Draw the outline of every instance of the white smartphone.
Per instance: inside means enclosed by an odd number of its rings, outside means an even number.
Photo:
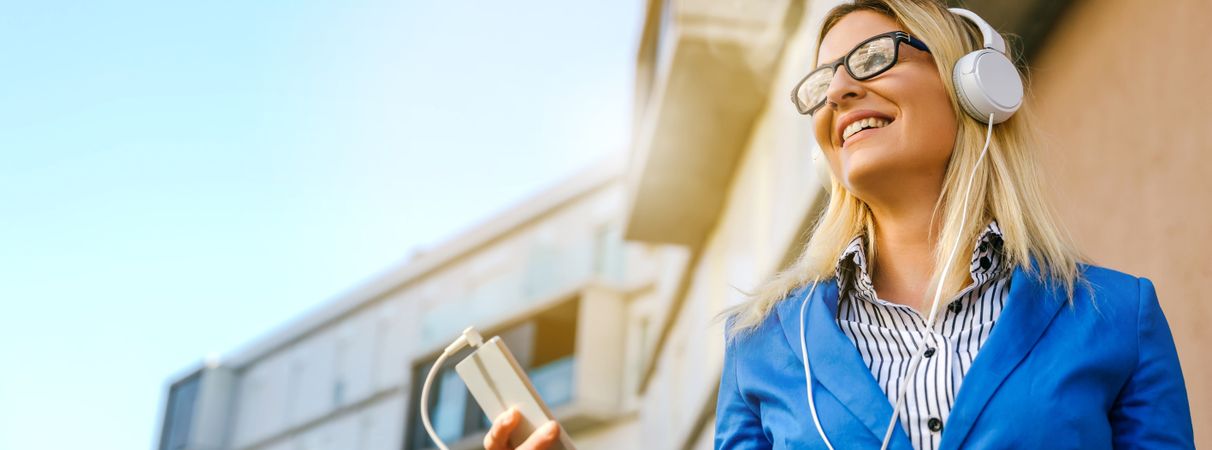
[[[500,337],[493,337],[456,365],[456,371],[491,422],[511,406],[515,406],[521,414],[521,421],[509,437],[509,446],[515,447],[521,444],[539,427],[554,417],[547,405],[543,402],[526,374]],[[570,438],[561,425],[559,439],[549,448],[553,450],[576,450]]]

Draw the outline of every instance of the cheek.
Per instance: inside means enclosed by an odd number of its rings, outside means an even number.
[[[927,89],[921,89],[905,103],[913,105],[911,109],[907,108],[907,112],[913,115],[911,119],[906,121],[907,127],[903,130],[907,143],[914,150],[939,156],[944,161],[948,159],[954,146],[957,133],[957,124],[948,93],[940,81],[935,80]]]
[[[930,117],[931,129],[924,137],[927,148],[936,149],[943,154],[949,156],[954,146],[957,133],[957,122],[946,93],[940,86],[937,96],[932,97],[927,113]]]
[[[823,153],[825,160],[831,168],[830,170],[836,173],[836,171],[839,166],[839,153],[836,147],[832,141],[832,134],[831,130],[833,119],[833,114],[821,110],[813,119],[814,136],[819,147],[819,151]]]

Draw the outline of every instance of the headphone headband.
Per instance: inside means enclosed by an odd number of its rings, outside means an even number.
[[[994,30],[989,24],[978,15],[970,10],[958,8],[948,8],[951,12],[967,19],[978,27],[982,34],[984,48],[992,49],[1002,53],[1006,54],[1005,42],[1001,35]]]

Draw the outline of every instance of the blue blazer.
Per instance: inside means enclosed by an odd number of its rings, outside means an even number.
[[[940,449],[974,448],[1073,449],[1124,448],[1194,448],[1193,432],[1185,386],[1173,340],[1151,281],[1099,267],[1082,266],[1091,289],[1079,285],[1072,306],[1066,306],[1063,288],[1045,285],[1019,268],[1013,272],[1009,297],[998,321],[962,383],[949,416],[945,418]],[[800,344],[800,307],[809,289],[803,286],[781,301],[758,328],[727,343],[717,403],[715,449],[825,449],[808,411]],[[836,324],[838,289],[835,279],[819,284],[807,307],[806,340],[812,370],[814,399],[823,430],[836,449],[879,448],[893,409],[852,343]],[[897,425],[889,449],[913,450],[903,427]]]

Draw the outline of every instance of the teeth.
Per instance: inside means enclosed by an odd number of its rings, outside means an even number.
[[[849,138],[854,134],[866,128],[881,128],[888,125],[891,121],[875,117],[871,117],[853,122],[844,129],[842,137],[843,141]]]

